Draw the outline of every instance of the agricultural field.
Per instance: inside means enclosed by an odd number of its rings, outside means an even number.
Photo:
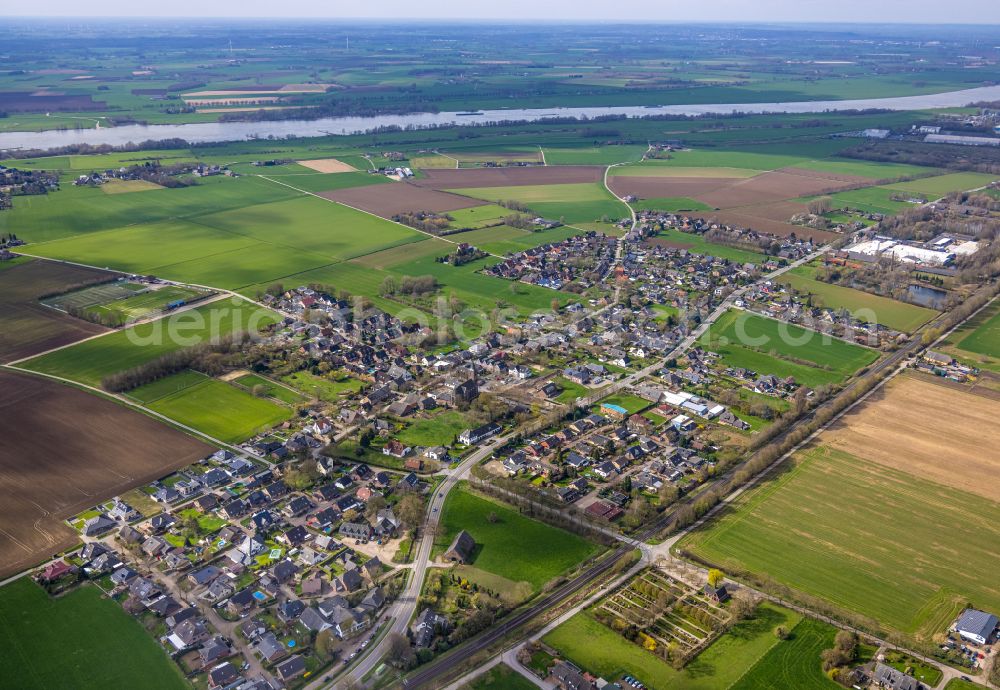
[[[723,362],[729,366],[747,368],[762,374],[773,374],[780,377],[793,376],[799,384],[814,387],[822,384],[843,381],[878,358],[878,352],[791,324],[736,310],[729,310],[699,340],[704,347],[720,354]]]
[[[794,637],[782,643],[773,634],[774,628],[780,625],[790,629],[799,627],[801,617],[793,611],[766,604],[759,607],[755,616],[739,623],[720,637],[679,671],[655,655],[596,620],[589,611],[578,613],[544,637],[543,642],[557,650],[571,662],[610,681],[627,674],[636,677],[653,690],[723,690],[740,687],[741,679],[759,663],[784,645],[792,642]],[[821,676],[818,653],[815,659],[816,672]],[[803,659],[803,666],[807,666],[809,659]]]
[[[468,228],[473,229],[484,228],[500,224],[505,216],[511,215],[512,211],[497,205],[490,204],[451,211],[447,212],[452,218],[449,228],[460,229]]]
[[[292,408],[264,399],[255,397],[246,391],[224,382],[201,375],[192,376],[188,373],[182,373],[180,381],[170,381],[171,377],[149,384],[153,389],[143,386],[131,391],[130,395],[144,401],[146,407],[184,425],[189,426],[225,443],[239,443],[270,428],[292,416]],[[165,389],[173,389],[164,395],[157,397]]]
[[[524,186],[539,186],[602,183],[605,167],[577,165],[579,166],[541,166],[469,169],[434,169],[425,171],[423,178],[412,182],[419,186],[438,190],[464,188]]]
[[[135,619],[124,611],[119,604],[104,597],[96,587],[84,586],[58,598],[50,598],[46,592],[26,577],[0,588],[0,643],[5,651],[0,657],[0,670],[6,686],[23,690],[45,690],[58,687],[72,687],[81,690],[101,690],[112,687],[140,687],[152,690],[182,690],[189,687],[178,668]]]
[[[5,497],[0,516],[5,531],[0,538],[0,577],[15,573],[75,544],[79,537],[61,521],[101,501],[158,478],[210,454],[215,449],[153,419],[98,396],[36,376],[4,371],[0,373],[0,415],[5,421],[4,452],[0,454],[0,489]]]
[[[103,327],[68,315],[40,302],[38,298],[50,293],[64,291],[84,283],[104,281],[113,278],[114,274],[98,270],[38,260],[20,259],[12,262],[0,263],[0,359],[9,362],[65,345],[107,331]]]
[[[1000,447],[1000,431],[995,422],[1000,416],[1000,400],[971,393],[968,389],[936,378],[917,374],[908,374],[894,379],[861,407],[857,408],[823,435],[824,444],[872,462],[1000,503],[1000,488],[993,478],[1000,462],[982,449]]]
[[[612,165],[640,160],[647,149],[640,145],[624,145],[612,146],[603,146],[563,148],[559,147],[544,147],[545,162],[550,166],[567,165]]]
[[[1000,537],[1000,504],[977,495],[932,482],[896,467],[888,467],[823,444],[800,453],[775,477],[740,498],[718,518],[680,542],[683,549],[734,574],[769,577],[857,616],[924,641],[944,631],[968,600],[988,610],[1000,607],[1000,595],[989,581],[976,575],[995,571],[1000,565],[995,547]]]
[[[568,223],[595,221],[605,216],[614,219],[627,215],[627,205],[614,198],[604,187],[596,184],[551,184],[533,186],[462,188],[448,190],[454,193],[493,202],[514,201],[524,204],[543,217]]]
[[[257,332],[278,321],[278,314],[236,298],[208,304],[84,342],[23,362],[25,368],[65,378],[92,386],[99,386],[105,376],[130,369],[185,347],[243,332]]]
[[[914,194],[924,195],[931,200],[942,197],[953,191],[964,191],[984,187],[997,179],[997,176],[979,173],[951,173],[947,174],[902,182],[886,186],[884,188]]]
[[[526,581],[535,592],[552,578],[568,570],[597,553],[598,547],[580,537],[524,516],[512,509],[473,492],[463,483],[450,492],[441,513],[440,526],[435,538],[435,553],[440,553],[447,549],[459,531],[466,530],[476,540],[476,549],[472,566],[515,582]],[[492,513],[497,518],[495,522],[488,519]]]
[[[815,269],[808,266],[800,266],[782,275],[778,280],[800,292],[811,295],[813,305],[839,310],[846,309],[856,318],[862,321],[880,324],[892,329],[908,333],[912,332],[936,316],[937,312],[931,309],[864,292],[850,288],[823,282],[815,279]]]
[[[388,219],[396,215],[411,212],[429,212],[442,213],[484,205],[481,201],[434,189],[430,189],[407,182],[399,182],[393,184],[389,189],[379,186],[359,187],[321,193],[323,198]]]
[[[949,343],[955,350],[966,353],[973,353],[977,367],[981,363],[990,364],[1000,358],[1000,301],[986,309],[977,317],[949,338]]]
[[[647,198],[631,204],[638,212],[643,210],[670,213],[689,211],[693,212],[702,211],[708,211],[713,208],[697,200],[686,197],[673,197],[665,198],[659,197],[657,198]]]

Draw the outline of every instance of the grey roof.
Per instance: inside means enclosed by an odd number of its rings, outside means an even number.
[[[989,638],[998,625],[998,616],[970,608],[965,610],[959,618],[955,626],[957,631],[979,636],[983,638]]]

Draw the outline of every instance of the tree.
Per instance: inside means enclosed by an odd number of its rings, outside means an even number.
[[[322,657],[328,659],[333,657],[337,650],[338,646],[338,641],[329,629],[321,631],[317,636],[314,645],[318,654]]]
[[[786,640],[788,637],[788,631],[786,627],[778,625],[774,630],[774,634],[777,639],[782,640]]]
[[[497,514],[495,511],[491,511],[487,516],[487,521],[492,524],[497,523],[499,519]]]
[[[388,275],[382,282],[380,289],[380,294],[384,296],[395,294],[398,289],[398,285],[394,277]]]
[[[724,574],[721,570],[713,568],[709,570],[707,576],[709,585],[716,589],[724,578]]]
[[[413,492],[407,492],[400,500],[397,506],[397,511],[400,519],[405,526],[412,531],[416,530],[422,523],[424,518],[425,508],[423,499],[417,494]]]
[[[406,637],[399,633],[393,632],[388,636],[387,641],[388,646],[387,657],[391,663],[401,668],[409,668],[415,659],[414,654]]]
[[[385,499],[381,495],[373,494],[366,503],[365,510],[365,517],[370,521],[374,520],[378,512],[384,508],[387,504]]]

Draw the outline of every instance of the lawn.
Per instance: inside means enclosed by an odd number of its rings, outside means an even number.
[[[22,366],[37,371],[63,377],[92,386],[99,386],[105,376],[135,367],[182,348],[226,336],[233,333],[259,330],[278,321],[277,314],[242,300],[221,300],[151,322],[119,331],[56,351],[25,362]]]
[[[777,643],[738,681],[730,686],[731,690],[770,690],[774,688],[793,688],[797,690],[833,690],[842,687],[827,677],[822,670],[820,658],[822,651],[833,647],[836,629],[828,624],[806,617],[791,629],[788,639]]]
[[[814,305],[838,310],[845,307],[856,319],[870,323],[878,323],[898,331],[912,332],[937,315],[935,310],[907,303],[842,286],[826,283],[813,278],[814,270],[806,265],[791,270],[777,279],[799,291],[812,295]]]
[[[632,675],[654,690],[724,690],[734,685],[758,660],[766,657],[779,643],[772,630],[779,625],[789,628],[795,627],[801,617],[792,611],[770,605],[762,605],[754,618],[739,623],[694,659],[682,671],[677,671],[666,662],[597,621],[586,611],[577,614],[544,637],[543,641],[563,654],[567,659],[581,667],[610,681],[627,674]]]
[[[500,663],[492,668],[463,687],[463,690],[534,690],[537,686],[504,663]]]
[[[601,400],[597,407],[603,404],[613,404],[625,408],[630,415],[653,405],[649,401],[631,394],[620,393],[615,395],[610,396]]]
[[[203,380],[159,398],[147,405],[151,409],[180,423],[197,429],[215,438],[228,443],[237,443],[268,429],[292,416],[292,411],[289,407],[277,404],[269,400],[255,397],[249,393],[225,382],[203,376]],[[137,389],[140,396],[146,395],[141,389]]]
[[[564,390],[555,398],[559,402],[565,404],[573,404],[577,398],[587,395],[591,390],[581,385],[568,380],[562,377],[556,377],[552,380]]]
[[[142,688],[152,690],[182,690],[189,687],[176,667],[136,620],[127,614],[115,603],[103,598],[96,587],[85,586],[54,600],[26,577],[0,588],[0,643],[5,651],[0,657],[0,671],[3,686],[20,690],[46,690],[70,687],[80,690],[103,690],[107,688]]]
[[[703,235],[683,232],[675,229],[666,229],[657,233],[654,238],[664,240],[678,247],[686,249],[694,253],[708,255],[741,263],[751,263],[758,264],[764,262],[767,258],[764,254],[727,246],[710,242],[704,239]]]
[[[996,572],[1000,564],[996,546],[1000,541],[1000,506],[984,498],[929,482],[825,446],[798,454],[792,464],[785,466],[782,474],[739,499],[728,512],[683,540],[682,547],[732,573],[746,572],[770,577],[798,590],[922,640],[944,631],[967,601],[987,610],[1000,609],[1000,593],[982,573]]]
[[[470,422],[460,413],[456,411],[442,411],[433,414],[428,418],[413,419],[408,421],[407,427],[396,435],[397,439],[407,445],[414,446],[434,446],[441,445],[450,446],[461,432],[471,426]]]
[[[699,340],[703,346],[722,355],[723,361],[730,366],[747,368],[762,374],[773,374],[780,377],[794,376],[798,383],[809,386],[842,381],[878,358],[878,352],[797,326],[746,312],[729,310]]]
[[[343,395],[360,391],[364,384],[360,380],[344,375],[337,376],[336,374],[320,376],[307,371],[300,371],[282,377],[282,381],[310,396],[329,402],[335,402]]]
[[[577,565],[599,551],[597,546],[578,536],[524,516],[510,508],[474,493],[463,483],[451,491],[442,510],[439,530],[435,538],[435,552],[440,553],[447,549],[459,531],[467,530],[477,543],[473,564],[477,568],[514,581],[528,581],[536,592],[549,580]],[[494,523],[488,519],[492,513],[497,517]]]
[[[275,398],[285,403],[293,405],[302,402],[306,398],[303,395],[271,380],[255,374],[246,374],[235,379],[235,383],[245,387],[252,392],[259,385],[264,395],[270,397]]]

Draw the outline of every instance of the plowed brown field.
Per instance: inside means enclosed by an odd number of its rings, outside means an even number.
[[[878,398],[865,404],[821,436],[823,444],[844,450],[857,457],[1000,502],[1000,483],[996,479],[1000,464],[1000,424],[1000,401],[914,376],[904,375],[889,383]]]
[[[436,189],[499,187],[525,185],[563,184],[597,182],[603,181],[604,168],[597,166],[530,166],[526,167],[444,169],[425,169],[423,178],[412,181],[414,185]]]
[[[16,573],[74,544],[79,536],[61,521],[121,493],[187,465],[213,452],[213,448],[142,414],[83,391],[39,377],[0,370],[0,497],[0,577]]]
[[[320,196],[387,218],[405,212],[431,212],[438,213],[484,205],[488,202],[458,195],[421,187],[408,183],[374,185],[324,192],[320,192]]]

